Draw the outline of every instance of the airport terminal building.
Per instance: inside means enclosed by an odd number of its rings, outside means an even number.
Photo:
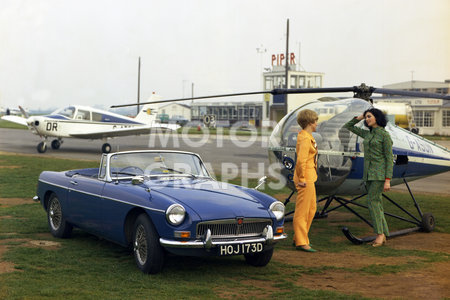
[[[300,64],[296,64],[294,53],[291,53],[288,60],[289,66],[287,74],[287,79],[288,85],[286,85],[286,68],[284,60],[284,55],[280,54],[276,55],[272,54],[272,63],[271,68],[266,68],[262,75],[263,90],[268,91],[278,88],[318,88],[323,87],[323,81],[324,73],[318,72],[308,72],[303,70]],[[262,126],[267,127],[272,126],[273,122],[277,122],[289,112],[303,104],[323,96],[323,94],[307,94],[273,95],[269,94],[264,94],[263,103],[263,117]]]
[[[221,127],[228,127],[232,126],[238,122],[243,125],[246,124],[257,127],[261,126],[262,120],[262,102],[233,102],[194,102],[191,106],[191,121],[197,121],[201,123],[206,115],[213,115],[216,121],[216,126]]]
[[[401,102],[405,102],[410,104],[413,112],[414,121],[416,126],[419,130],[419,134],[424,135],[437,135],[450,136],[450,101],[445,101],[441,99],[417,98],[411,98],[403,97],[401,98],[387,98],[382,101]],[[444,82],[424,81],[410,81],[392,84],[383,86],[384,88],[393,89],[415,91],[444,94],[448,94],[450,90],[450,80],[445,80]]]

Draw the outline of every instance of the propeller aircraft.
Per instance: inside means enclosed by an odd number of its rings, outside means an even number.
[[[25,118],[17,116],[7,115],[3,116],[2,119],[26,126],[35,134],[40,136],[42,140],[37,146],[37,152],[44,153],[47,149],[47,139],[50,137],[56,137],[51,143],[52,149],[56,150],[60,148],[64,138],[95,139],[103,139],[105,142],[102,146],[102,153],[109,153],[113,147],[105,140],[115,137],[132,135],[149,134],[151,129],[156,128],[171,130],[177,130],[180,126],[176,124],[163,124],[156,122],[157,109],[155,105],[147,104],[140,111],[135,118],[128,117],[107,111],[85,106],[70,106],[57,110],[49,115],[39,116],[30,116],[19,106]],[[155,99],[156,95],[152,95],[151,99]]]
[[[280,173],[287,185],[292,191],[284,203],[287,204],[296,190],[293,183],[293,171],[295,167],[296,155],[296,142],[297,134],[301,129],[296,120],[297,113],[304,108],[315,110],[319,115],[317,130],[313,134],[318,145],[318,179],[316,183],[316,191],[318,195],[327,195],[317,201],[325,201],[324,207],[316,213],[316,217],[325,217],[330,212],[342,207],[347,209],[372,227],[370,222],[349,206],[368,207],[356,202],[365,195],[366,191],[363,180],[364,152],[362,139],[342,126],[352,118],[359,115],[373,105],[370,97],[375,93],[378,94],[450,100],[450,95],[378,88],[362,85],[348,87],[326,88],[276,89],[269,91],[229,94],[155,101],[150,103],[172,102],[213,98],[250,95],[271,93],[272,95],[306,93],[332,93],[353,92],[353,98],[339,99],[332,101],[323,101],[317,100],[304,104],[285,115],[275,127],[270,137],[268,152],[270,162],[279,164]],[[423,213],[414,197],[408,184],[409,181],[445,172],[450,171],[450,151],[446,148],[395,125],[389,121],[386,129],[390,134],[393,141],[394,171],[391,186],[404,183],[407,187],[418,213],[418,218],[384,194],[382,195],[406,214],[406,218],[385,212],[386,215],[414,224],[415,227],[389,233],[391,237],[419,230],[429,232],[434,229],[435,221],[432,213]],[[359,244],[374,240],[374,236],[359,238],[351,234],[349,229],[344,226],[343,231],[345,235],[352,243]],[[137,104],[125,104],[112,106],[117,107],[133,106]],[[337,206],[330,208],[332,201],[338,202]],[[346,200],[342,195],[354,197]],[[327,114],[320,114],[326,110]]]

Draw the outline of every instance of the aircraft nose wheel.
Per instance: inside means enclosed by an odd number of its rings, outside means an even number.
[[[110,144],[108,143],[104,143],[102,147],[102,152],[105,153],[110,153],[112,148]]]
[[[37,151],[40,153],[45,153],[47,150],[47,144],[44,142],[40,142],[37,146]]]
[[[435,224],[435,220],[433,215],[431,214],[433,213],[424,213],[422,217],[422,227],[423,231],[427,232],[431,232],[434,230]]]

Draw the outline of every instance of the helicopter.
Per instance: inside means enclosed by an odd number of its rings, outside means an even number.
[[[378,94],[450,100],[450,95],[378,88],[368,86],[363,83],[359,86],[322,88],[276,89],[269,91],[241,93],[163,100],[151,103],[171,102],[237,96],[261,94],[283,95],[305,93],[333,93],[352,92],[354,97],[341,99],[315,100],[300,106],[285,115],[274,128],[269,139],[268,155],[270,162],[279,165],[280,174],[285,180],[287,187],[292,191],[284,203],[287,204],[296,191],[293,181],[293,175],[296,159],[296,142],[297,134],[301,129],[296,120],[297,113],[303,109],[310,109],[318,112],[319,117],[317,129],[313,134],[318,146],[318,179],[315,184],[317,195],[326,195],[317,201],[325,203],[323,208],[315,214],[317,218],[325,217],[331,212],[342,207],[348,210],[367,224],[372,227],[372,223],[350,206],[368,207],[356,202],[367,194],[363,180],[364,152],[362,139],[344,128],[343,125],[351,119],[373,106],[372,94]],[[390,238],[420,230],[431,233],[435,226],[435,220],[432,213],[423,213],[410,188],[408,182],[418,179],[450,171],[450,151],[446,148],[395,125],[394,122],[388,122],[386,129],[390,134],[393,141],[394,170],[391,186],[405,184],[417,210],[418,218],[384,193],[383,197],[396,206],[405,213],[407,217],[385,212],[385,215],[410,223],[416,226],[390,233]],[[347,227],[342,227],[343,234],[353,243],[358,244],[373,241],[375,236],[359,238],[353,235]],[[137,105],[135,104],[112,105],[111,108]],[[337,202],[337,206],[331,207],[333,201]],[[347,200],[348,195],[353,198]],[[292,211],[285,215],[291,215]]]

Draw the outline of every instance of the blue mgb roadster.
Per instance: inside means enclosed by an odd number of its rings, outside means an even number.
[[[200,157],[193,153],[174,151],[130,151],[102,155],[99,169],[83,169],[60,172],[45,171],[40,174],[36,199],[40,201],[47,213],[50,231],[55,237],[64,238],[69,237],[74,226],[124,246],[132,246],[136,263],[139,269],[145,273],[157,273],[162,269],[166,252],[180,255],[201,256],[210,255],[214,256],[243,255],[248,263],[255,266],[266,266],[272,257],[274,244],[279,240],[286,238],[284,231],[284,205],[275,199],[256,190],[216,181],[209,174]]]

